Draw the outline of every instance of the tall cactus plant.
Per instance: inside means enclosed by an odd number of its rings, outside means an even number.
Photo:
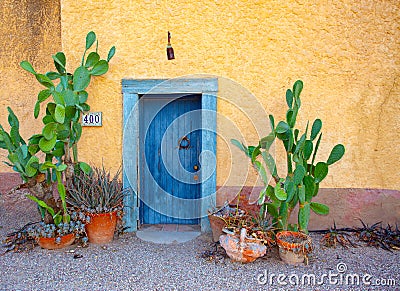
[[[101,59],[98,50],[98,44],[95,33],[92,31],[87,34],[84,52],[82,58],[81,64],[71,73],[67,71],[66,58],[64,52],[59,52],[52,56],[56,72],[52,71],[44,74],[37,73],[28,61],[21,61],[21,67],[35,76],[37,81],[46,88],[38,93],[37,99],[34,110],[34,117],[38,119],[41,103],[46,102],[51,95],[52,100],[47,103],[45,115],[42,120],[44,124],[41,134],[37,134],[30,139],[30,143],[36,150],[36,152],[40,150],[46,154],[51,154],[59,158],[63,157],[63,161],[67,166],[66,175],[67,179],[71,179],[74,171],[74,167],[78,162],[78,150],[77,145],[82,133],[82,128],[80,122],[81,114],[90,110],[90,106],[87,104],[88,94],[86,90],[90,83],[92,77],[104,75],[109,69],[109,62],[115,53],[115,46],[111,47],[108,53],[107,59]],[[86,55],[96,41],[95,50]],[[80,167],[87,167],[87,164],[80,163]]]
[[[77,167],[87,173],[91,170],[88,164],[78,161],[78,151],[77,146],[82,134],[82,128],[80,122],[81,114],[90,110],[90,106],[87,104],[88,94],[86,90],[90,83],[92,77],[103,75],[109,70],[109,62],[115,53],[115,46],[111,47],[108,53],[107,59],[101,59],[98,53],[98,44],[95,33],[91,31],[87,34],[85,47],[80,65],[71,73],[67,71],[65,53],[59,52],[52,56],[56,71],[48,72],[44,74],[38,73],[28,61],[22,61],[20,64],[23,69],[34,75],[37,81],[46,88],[38,93],[37,99],[34,109],[34,117],[38,119],[42,102],[47,102],[45,114],[42,119],[43,127],[40,133],[31,136],[27,144],[19,132],[19,121],[12,109],[8,107],[10,131],[8,133],[0,124],[0,147],[8,151],[7,164],[20,174],[24,184],[19,186],[28,188],[35,196],[27,196],[37,202],[43,213],[55,213],[45,223],[61,219],[58,210],[63,213],[62,218],[64,222],[69,222],[69,217],[66,207],[65,198],[66,192],[64,183],[68,185],[72,182],[74,171]],[[52,192],[52,182],[56,183],[61,202],[62,206],[54,200]],[[87,55],[88,51],[96,41],[96,49]]]
[[[257,146],[246,146],[235,139],[231,142],[238,147],[247,155],[258,172],[264,184],[258,201],[261,206],[261,216],[270,213],[274,218],[277,228],[298,230],[307,233],[311,210],[320,215],[327,215],[329,211],[329,206],[311,201],[318,194],[320,182],[327,176],[329,166],[341,159],[345,152],[345,148],[342,144],[338,144],[333,147],[327,160],[323,162],[316,162],[316,157],[322,136],[321,130],[323,121],[316,119],[313,123],[310,131],[308,122],[304,133],[300,134],[300,130],[295,128],[297,118],[301,104],[300,94],[303,88],[303,82],[299,80],[294,83],[292,90],[288,89],[286,93],[286,101],[288,108],[285,120],[275,125],[275,118],[269,114],[269,120],[272,132],[260,140]],[[281,140],[286,151],[287,172],[285,177],[278,176],[275,160],[268,150],[276,139]],[[298,220],[297,225],[289,225],[288,220],[297,203],[299,205]],[[276,185],[269,184],[270,180],[267,172],[267,168]]]

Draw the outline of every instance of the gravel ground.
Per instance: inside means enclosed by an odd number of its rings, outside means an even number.
[[[392,253],[387,251],[370,247],[326,249],[319,245],[320,235],[313,235],[315,249],[308,266],[287,266],[279,260],[277,251],[273,250],[264,257],[250,264],[242,264],[233,262],[219,254],[210,260],[202,257],[203,253],[215,249],[210,234],[204,234],[192,241],[182,244],[160,245],[142,241],[133,234],[125,234],[104,247],[92,245],[86,248],[79,248],[75,245],[63,250],[44,250],[37,247],[32,251],[20,253],[9,252],[0,257],[0,290],[400,290],[400,251]],[[22,194],[17,193],[0,196],[0,238],[4,238],[7,233],[24,225],[28,222],[38,220],[35,205],[24,198]],[[350,275],[361,280],[360,284],[346,284],[346,277],[350,280]],[[303,285],[301,279],[316,277],[316,285],[311,285],[306,279]],[[388,285],[395,281],[395,286],[377,286],[378,280]],[[372,285],[365,285],[361,282],[363,278]],[[83,257],[75,259],[76,253]],[[300,284],[295,284],[298,277]],[[342,268],[348,268],[345,272]],[[325,284],[319,284],[323,280]]]

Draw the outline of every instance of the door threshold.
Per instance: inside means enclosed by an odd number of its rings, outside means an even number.
[[[178,224],[144,224],[140,226],[140,231],[154,231],[183,232],[200,232],[201,230],[201,226],[199,225]]]

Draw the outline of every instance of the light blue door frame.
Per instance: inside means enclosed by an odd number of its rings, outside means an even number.
[[[124,188],[131,188],[130,194],[126,196],[124,201],[125,207],[125,213],[124,218],[127,231],[134,231],[138,230],[140,197],[139,141],[140,133],[139,127],[140,113],[139,98],[143,95],[188,94],[201,94],[201,168],[203,175],[200,187],[200,223],[202,231],[209,231],[210,228],[207,216],[207,210],[216,205],[216,115],[218,84],[218,78],[181,78],[177,79],[122,79],[123,106],[123,119],[124,123],[123,136],[123,180]]]

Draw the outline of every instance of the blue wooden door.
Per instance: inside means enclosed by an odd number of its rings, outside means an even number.
[[[177,95],[146,95],[140,98],[140,113],[139,168],[140,181],[139,188],[141,201],[140,206],[140,219],[142,224],[198,224],[200,210],[198,200],[200,196],[200,166],[199,157],[201,150],[201,94],[187,96]]]

